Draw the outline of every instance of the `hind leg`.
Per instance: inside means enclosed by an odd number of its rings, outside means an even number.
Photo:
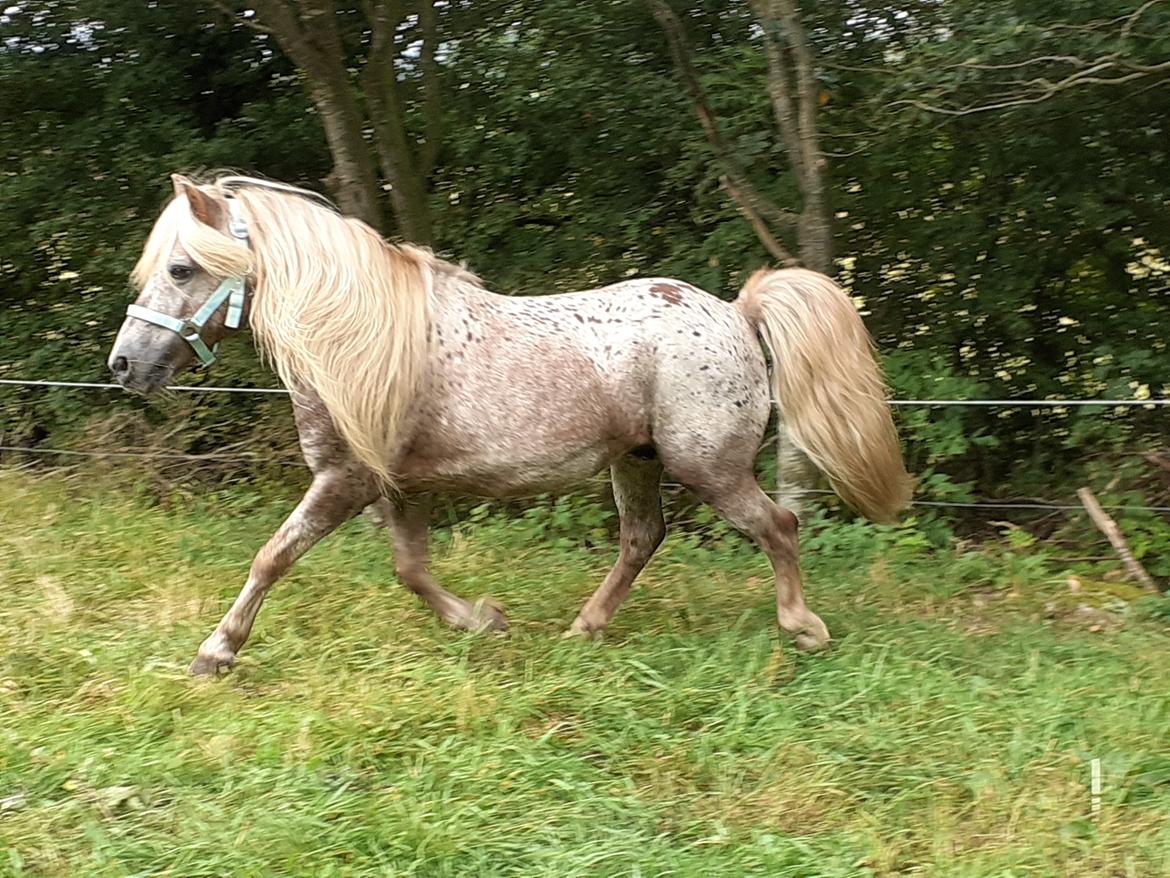
[[[792,637],[800,650],[815,650],[827,646],[830,636],[824,623],[805,603],[798,560],[798,520],[792,512],[777,505],[764,494],[750,475],[734,485],[711,494],[709,500],[732,525],[752,538],[768,556],[774,567],[778,625],[782,631]]]
[[[663,540],[666,530],[662,510],[659,484],[663,466],[657,459],[645,460],[627,455],[610,466],[614,493],[620,516],[620,551],[618,560],[601,585],[586,603],[565,636],[592,636],[604,630],[629,592],[634,581]]]
[[[396,574],[401,583],[423,600],[443,621],[455,628],[477,631],[486,630],[505,631],[509,625],[502,611],[482,600],[473,604],[445,590],[431,576],[428,570],[428,533],[431,503],[429,497],[403,497],[392,501],[382,497],[377,503],[377,512],[393,535]]]
[[[792,512],[778,506],[763,493],[754,477],[754,458],[762,440],[771,409],[763,356],[752,334],[745,331],[742,337],[711,338],[710,369],[675,367],[661,372],[656,397],[654,425],[655,442],[666,471],[722,514],[732,525],[748,536],[766,553],[774,568],[778,623],[782,631],[792,637],[799,648],[809,650],[826,646],[830,636],[822,620],[805,605],[798,560],[798,520]]]
[[[715,508],[736,528],[747,535],[766,553],[774,568],[778,625],[782,631],[792,637],[800,650],[815,650],[827,646],[830,638],[824,622],[805,605],[798,559],[798,521],[793,513],[775,504],[758,486],[749,462],[735,465],[725,457],[705,462],[703,466],[671,465],[670,471],[704,500]]]

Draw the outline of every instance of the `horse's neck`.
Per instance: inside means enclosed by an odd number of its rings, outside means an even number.
[[[431,298],[432,323],[446,333],[462,327],[465,332],[474,327],[483,325],[500,310],[501,301],[506,301],[507,297],[492,292],[460,276],[452,274],[440,274],[435,277]]]

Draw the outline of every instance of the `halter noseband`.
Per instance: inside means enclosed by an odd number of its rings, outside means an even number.
[[[230,329],[238,329],[241,324],[245,300],[246,284],[243,277],[228,277],[222,281],[215,292],[192,317],[184,320],[132,303],[127,308],[127,315],[170,330],[176,333],[190,345],[200,362],[200,368],[206,368],[215,361],[219,343],[210,348],[201,337],[201,330],[225,301],[229,304],[224,325]],[[247,225],[239,211],[238,203],[230,192],[224,192],[230,213],[229,226],[230,234],[247,248],[249,244]]]

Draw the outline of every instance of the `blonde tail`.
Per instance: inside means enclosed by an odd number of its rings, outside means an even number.
[[[790,439],[824,473],[841,498],[873,521],[891,522],[911,498],[911,480],[905,470],[881,372],[872,353],[872,342],[849,296],[825,275],[804,269],[760,270],[750,276],[735,304],[759,330],[773,354],[773,391],[780,408],[782,421]]]

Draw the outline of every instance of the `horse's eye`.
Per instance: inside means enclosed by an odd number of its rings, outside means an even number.
[[[168,272],[170,277],[176,281],[181,282],[188,280],[194,272],[190,266],[179,264],[169,265]]]

